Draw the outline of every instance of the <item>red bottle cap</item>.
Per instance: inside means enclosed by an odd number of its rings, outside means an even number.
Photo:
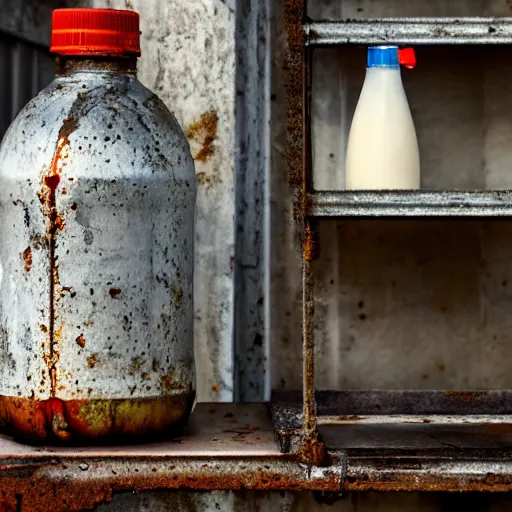
[[[101,9],[58,9],[53,11],[52,30],[52,38],[50,52],[68,56],[106,56],[121,57],[140,56],[140,39],[139,16],[136,12],[123,10]]]
[[[414,69],[416,65],[416,57],[415,52],[413,48],[405,48],[403,49],[399,49],[398,53],[399,59],[399,63],[408,69]]]

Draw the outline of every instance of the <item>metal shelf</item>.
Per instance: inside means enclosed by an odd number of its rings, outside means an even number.
[[[326,444],[330,454],[338,454],[342,459],[344,468],[343,491],[512,491],[512,392],[507,390],[472,391],[437,390],[320,390],[315,393],[318,412],[317,422],[320,436]],[[286,391],[274,391],[272,400],[273,421],[281,446],[292,451],[295,445],[300,448],[300,437],[302,430],[302,396],[300,392]]]
[[[307,214],[312,217],[485,217],[512,217],[512,191],[507,190],[493,191],[415,191],[327,191],[308,194],[308,205]]]
[[[339,456],[333,454],[328,464],[322,467],[310,467],[297,461],[295,456],[281,453],[277,445],[267,404],[197,404],[182,437],[148,445],[69,448],[59,447],[34,447],[19,443],[0,435],[0,509],[17,510],[51,510],[55,512],[92,509],[99,503],[110,500],[113,492],[173,489],[184,489],[205,491],[216,490],[322,491],[340,492],[342,485],[342,467]]]
[[[501,44],[512,44],[512,18],[389,18],[385,19],[377,19],[351,20],[335,22],[315,22],[304,25],[306,46],[328,46],[350,44],[358,44],[367,45],[387,43],[392,44],[488,44],[492,45]]]

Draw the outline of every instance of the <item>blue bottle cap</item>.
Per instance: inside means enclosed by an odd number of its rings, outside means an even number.
[[[373,47],[369,47],[367,57],[367,68],[373,68],[377,67],[384,68],[393,68],[395,69],[399,68],[399,52],[397,46],[377,46]]]

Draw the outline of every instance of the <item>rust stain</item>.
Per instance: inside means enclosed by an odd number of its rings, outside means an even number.
[[[98,354],[92,354],[87,358],[87,362],[90,369],[94,368],[97,363],[98,359]]]
[[[51,382],[51,396],[55,397],[57,389],[57,379],[56,366],[60,356],[57,347],[60,341],[62,326],[56,329],[55,320],[55,305],[63,290],[57,292],[60,282],[55,252],[57,233],[64,228],[64,221],[57,208],[56,201],[56,192],[61,180],[61,174],[69,156],[69,135],[76,127],[76,123],[69,117],[64,120],[60,131],[53,160],[49,168],[43,171],[42,182],[42,188],[38,195],[41,205],[41,212],[47,220],[46,240],[50,250],[50,274],[51,278],[50,295],[50,318],[48,330],[47,348],[43,357],[49,370]]]
[[[499,492],[510,491],[512,484],[508,475],[489,474],[482,478],[466,475],[462,476],[456,475],[440,478],[434,474],[424,474],[413,471],[406,473],[401,472],[393,473],[387,464],[386,471],[386,476],[382,477],[377,471],[362,475],[348,473],[344,483],[343,490],[347,492],[366,492],[370,491],[385,492],[409,492],[413,491],[446,492],[462,491],[467,492]]]
[[[209,157],[213,155],[215,150],[214,143],[217,137],[217,130],[219,118],[215,110],[211,110],[201,115],[200,120],[188,126],[186,130],[186,135],[188,139],[199,144],[200,148],[194,156],[194,160],[203,162],[207,161]]]
[[[73,288],[64,286],[65,287],[60,287],[57,292],[55,297],[56,301],[64,297],[67,292],[73,296],[74,294]],[[55,282],[60,282],[60,280],[57,273],[55,277]]]
[[[455,399],[456,400],[462,402],[472,402],[476,400],[480,397],[480,392],[469,391],[447,390],[443,391],[444,395],[445,395]]]
[[[304,436],[303,443],[299,452],[298,453],[298,459],[307,464],[320,466],[326,463],[328,456],[326,445],[320,440],[316,431]]]
[[[82,348],[85,348],[86,344],[86,341],[84,337],[83,333],[75,339],[76,343]]]
[[[303,31],[304,13],[303,0],[285,0],[284,15],[284,28],[287,34],[288,50],[286,54],[286,60],[281,64],[286,73],[285,82],[286,106],[286,125],[287,131],[286,148],[284,152],[284,157],[287,165],[288,183],[295,192],[293,209],[294,219],[298,222],[302,220],[305,207],[306,195],[303,186],[303,149],[304,145],[303,128],[304,104],[304,35]]]
[[[109,293],[110,297],[114,299],[118,299],[120,296],[122,292],[121,289],[117,288],[111,288],[109,291]]]
[[[0,396],[0,422],[7,433],[14,435],[18,439],[32,442],[89,444],[107,439],[116,443],[121,440],[128,441],[136,438],[143,439],[149,435],[155,435],[165,431],[169,434],[173,434],[173,429],[180,428],[184,420],[189,415],[195,396],[190,393],[174,396],[144,399],[92,400],[76,400],[64,401],[57,398],[42,401],[26,398]]]
[[[341,422],[350,421],[359,421],[365,419],[365,418],[360,416],[354,415],[342,415],[336,417],[336,420]]]
[[[169,373],[161,377],[160,382],[160,386],[162,390],[167,392],[174,391],[185,391],[185,387],[175,379],[175,371],[171,370]]]
[[[32,250],[30,246],[23,252],[24,268],[25,272],[30,272],[33,263]]]
[[[318,259],[319,253],[319,244],[316,235],[312,229],[309,223],[307,223],[305,229],[303,244],[303,253],[305,261],[313,261]]]
[[[211,388],[212,392],[217,393],[220,391],[220,387],[217,385],[212,385]]]

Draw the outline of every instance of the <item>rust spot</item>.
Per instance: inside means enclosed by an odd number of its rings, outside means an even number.
[[[455,399],[455,400],[463,402],[471,402],[477,400],[480,396],[480,392],[468,391],[446,390],[444,392],[445,395]]]
[[[328,456],[326,446],[319,438],[317,432],[312,432],[311,434],[304,437],[303,443],[301,449],[298,454],[298,459],[306,463],[320,466],[324,464]]]
[[[86,341],[84,337],[83,333],[75,339],[76,343],[82,348],[84,348],[86,345]]]
[[[87,362],[90,369],[94,368],[97,363],[98,359],[98,354],[92,354],[87,358]]]
[[[92,327],[94,324],[94,322],[90,321],[86,321],[88,322],[84,322],[83,325],[86,327]]]
[[[357,421],[362,420],[365,418],[360,416],[354,415],[342,415],[336,417],[337,421]]]
[[[308,223],[305,229],[303,244],[303,249],[304,259],[308,261],[312,261],[317,259],[319,255],[319,244],[317,238],[315,234]]]
[[[200,149],[195,153],[194,160],[205,162],[209,157],[213,155],[215,150],[214,143],[217,137],[218,117],[217,113],[213,110],[211,110],[201,115],[200,120],[190,125],[186,130],[187,137],[192,141],[200,145]]]
[[[111,288],[109,291],[109,293],[110,297],[114,299],[118,299],[122,292],[121,289],[117,288]]]
[[[56,190],[59,184],[61,179],[59,174],[51,174],[53,175],[44,176],[44,182],[46,187],[47,187],[53,192]]]
[[[24,267],[26,273],[30,272],[33,262],[32,254],[32,250],[31,247],[27,247],[23,253]]]
[[[167,392],[174,391],[184,391],[185,387],[179,382],[175,378],[175,373],[173,369],[169,373],[161,377],[160,382],[160,386],[162,390]]]
[[[217,393],[220,391],[220,387],[217,385],[212,385],[211,388],[212,392]]]
[[[44,333],[48,333],[48,327],[46,325],[42,324],[40,326],[40,330]]]

